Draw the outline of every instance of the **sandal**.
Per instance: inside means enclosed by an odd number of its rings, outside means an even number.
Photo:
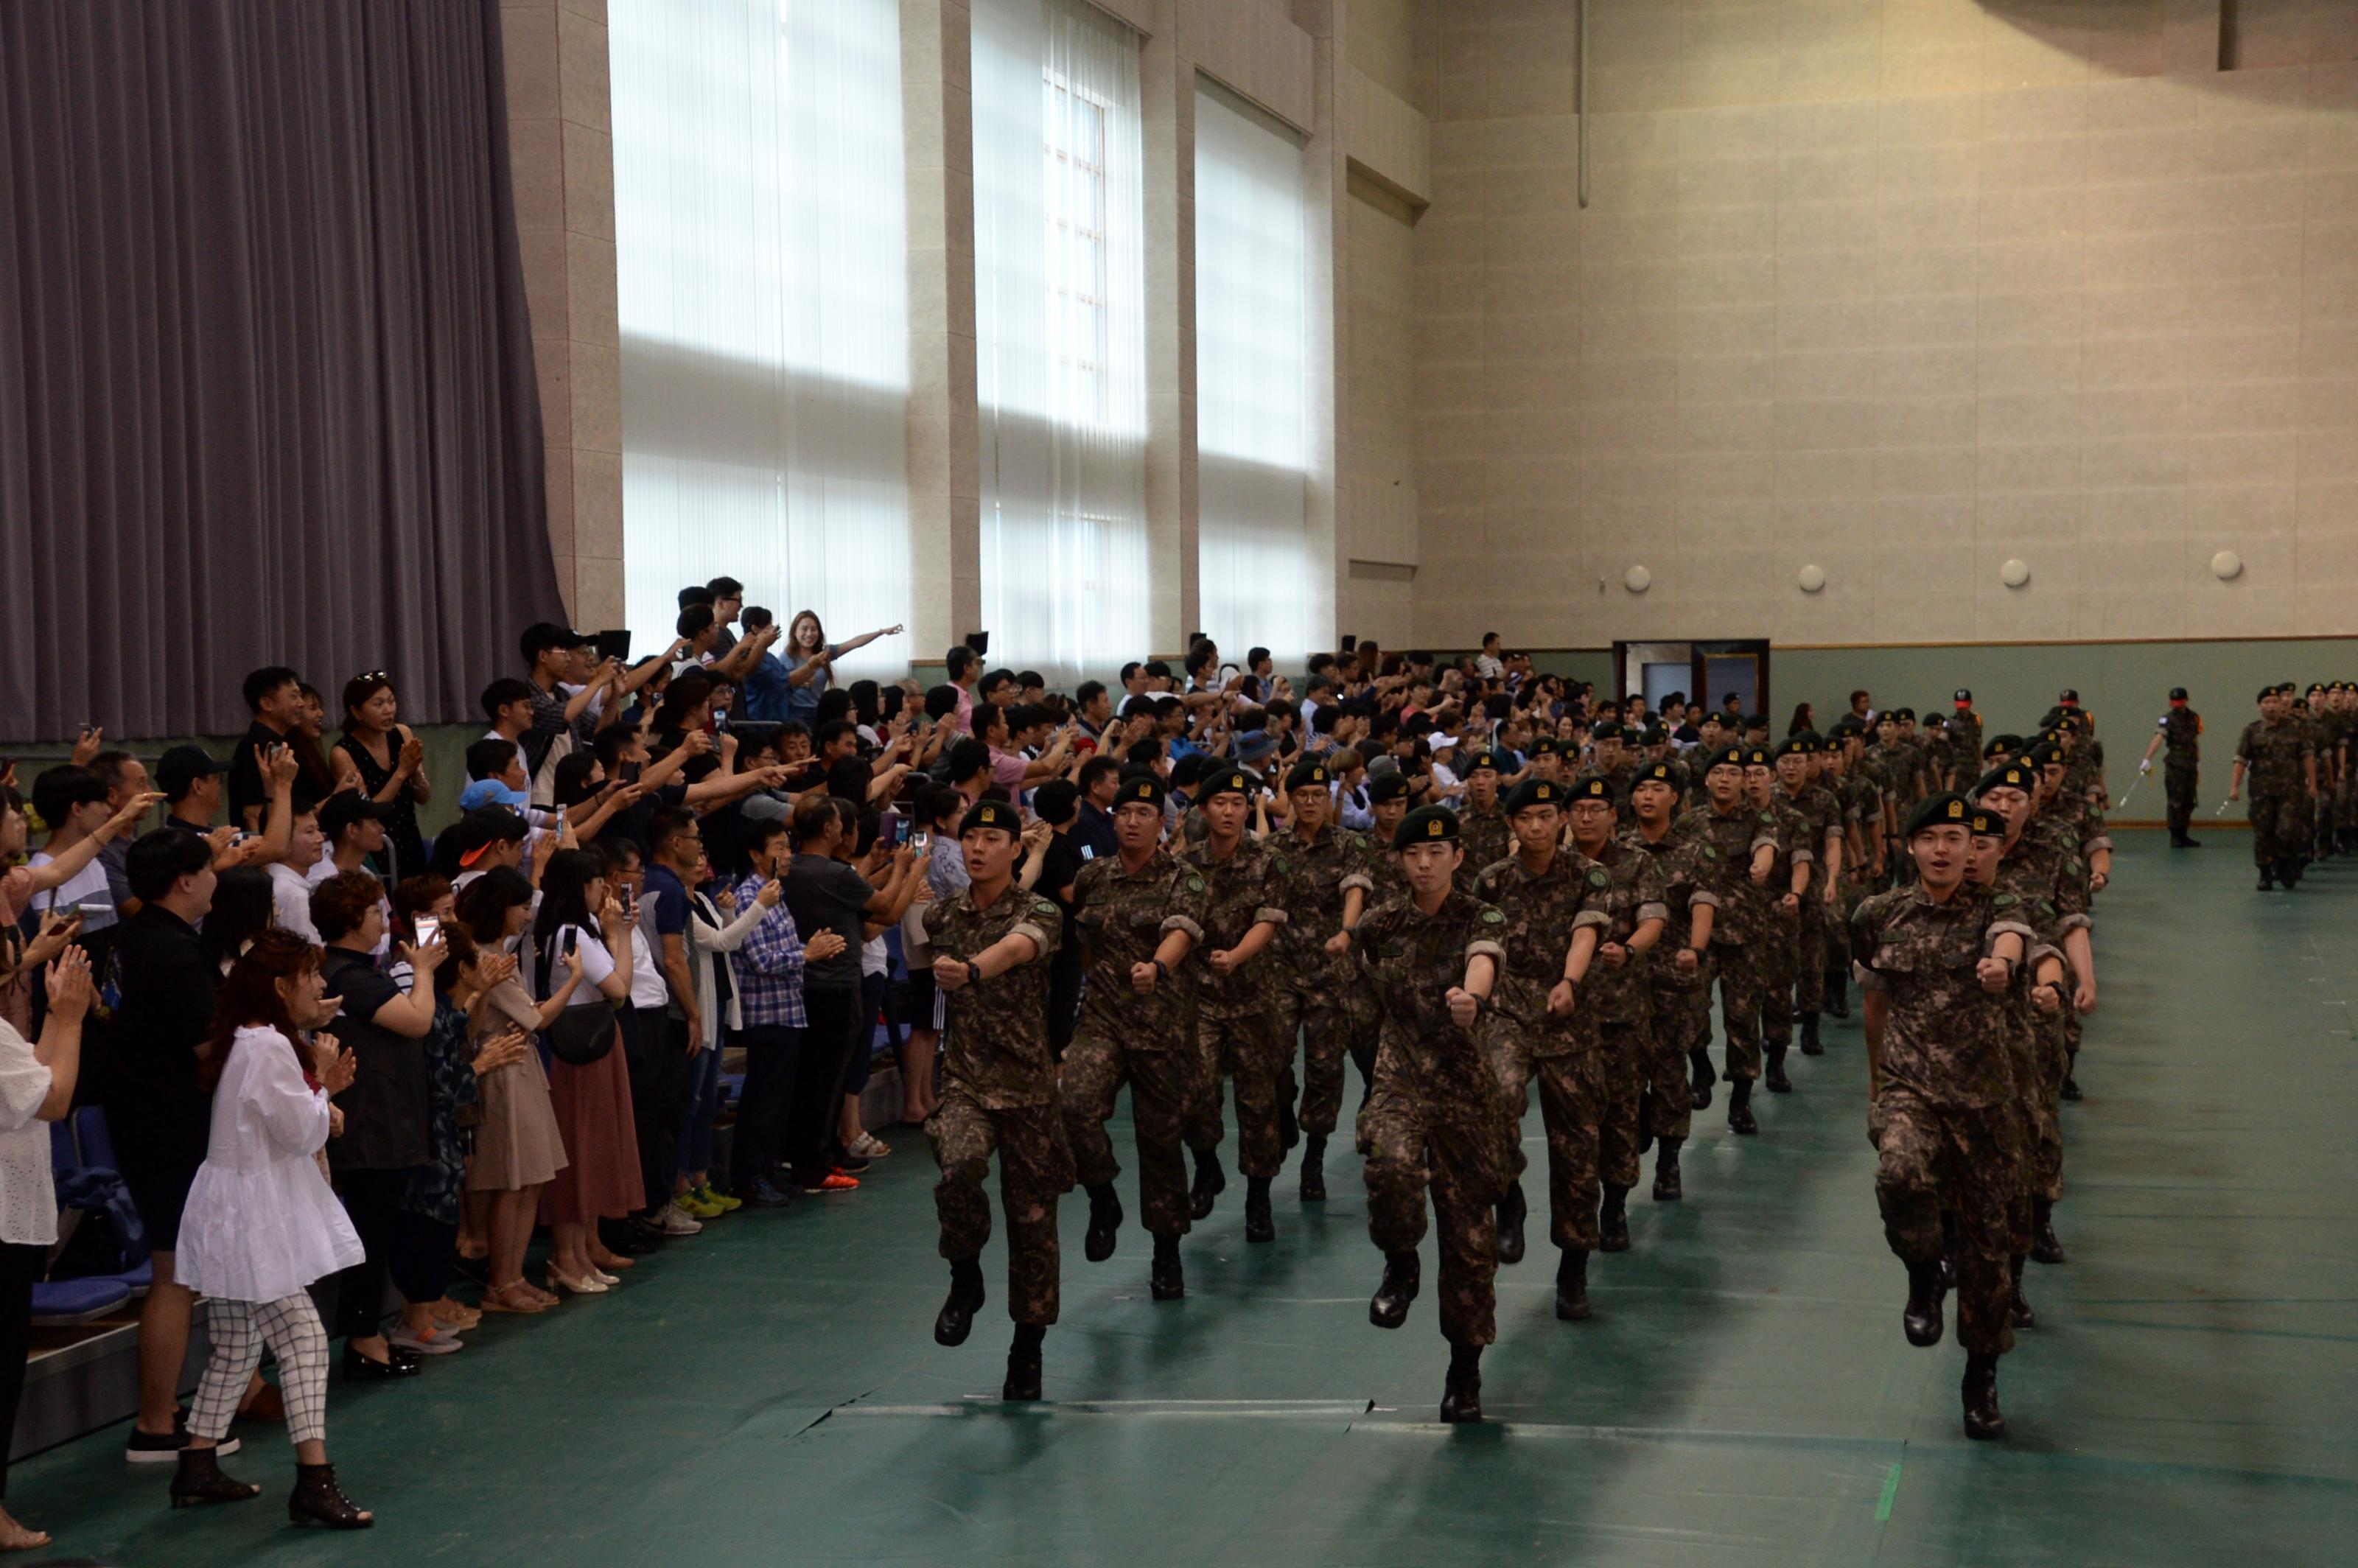
[[[892,1152],[889,1146],[870,1133],[864,1131],[847,1147],[847,1152],[855,1158],[874,1159],[889,1156]]]
[[[482,1312],[487,1314],[532,1315],[547,1310],[550,1303],[540,1299],[540,1294],[521,1281],[488,1290],[482,1299]]]
[[[446,1297],[430,1303],[429,1311],[436,1325],[462,1332],[476,1325],[480,1321],[481,1314],[479,1311]]]

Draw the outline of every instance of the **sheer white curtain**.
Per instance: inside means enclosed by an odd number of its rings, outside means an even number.
[[[1306,494],[1308,362],[1303,175],[1300,146],[1212,93],[1199,91],[1195,106],[1196,351],[1199,462],[1201,622],[1229,658],[1254,643],[1267,644],[1282,665],[1306,658],[1315,629],[1307,624]]]
[[[1143,479],[1145,423],[1140,56],[1138,37],[1081,0],[976,0],[972,9],[977,335],[981,474],[980,581],[984,622],[994,633],[994,659],[1041,670],[1053,683],[1106,672],[1143,649],[1149,593]]]
[[[910,373],[898,0],[613,0],[609,9],[622,362],[626,607],[642,653],[671,634],[679,587],[730,573],[784,622],[800,608],[817,609],[831,633],[851,634],[906,620],[911,600],[905,423]],[[888,642],[845,660],[846,672],[890,670],[906,660],[906,648]]]

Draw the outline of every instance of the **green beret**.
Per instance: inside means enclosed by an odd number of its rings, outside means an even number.
[[[1615,802],[1615,795],[1611,782],[1601,774],[1590,773],[1574,782],[1569,792],[1569,801],[1574,803],[1585,800],[1600,801],[1609,805]]]
[[[1972,793],[1977,796],[1999,787],[2015,789],[2034,796],[2038,791],[2039,781],[2031,764],[2025,761],[2016,759],[1989,771],[1974,784]]]
[[[1403,819],[1394,836],[1393,848],[1402,851],[1412,843],[1428,842],[1457,843],[1460,838],[1460,827],[1456,815],[1444,806],[1428,805],[1412,809]]]
[[[1163,781],[1152,773],[1143,773],[1125,778],[1121,781],[1115,798],[1115,809],[1125,804],[1144,803],[1161,810],[1166,803],[1167,792]]]
[[[1528,778],[1509,790],[1503,802],[1503,808],[1510,815],[1539,806],[1559,806],[1563,804],[1567,792],[1564,786],[1551,780]]]
[[[1367,784],[1367,799],[1370,806],[1405,797],[1410,792],[1410,784],[1406,777],[1396,772],[1371,775]]]
[[[1903,835],[1908,838],[1934,827],[1952,825],[1969,828],[1972,809],[1963,796],[1953,792],[1942,792],[1928,796],[1912,810],[1904,827]]]
[[[979,828],[990,828],[1001,830],[1020,838],[1023,826],[1020,812],[1011,804],[1004,801],[986,799],[979,802],[966,813],[959,824],[958,834],[960,838]]]
[[[1639,784],[1650,782],[1660,783],[1677,788],[1679,782],[1674,765],[1667,761],[1657,761],[1647,764],[1638,770],[1631,779],[1632,791]]]
[[[1232,766],[1223,766],[1207,773],[1199,782],[1195,796],[1198,804],[1207,802],[1216,795],[1227,793],[1235,793],[1249,797],[1256,792],[1256,779],[1248,770]]]
[[[1289,794],[1300,789],[1314,787],[1325,788],[1332,781],[1325,762],[1314,761],[1305,761],[1295,765],[1285,777],[1285,790]]]
[[[1486,747],[1473,752],[1467,762],[1466,772],[1468,776],[1473,773],[1487,770],[1496,773],[1505,772],[1496,753]]]
[[[1744,765],[1744,749],[1736,746],[1724,746],[1711,754],[1705,764],[1704,770],[1706,773],[1722,766],[1730,766],[1741,769]]]

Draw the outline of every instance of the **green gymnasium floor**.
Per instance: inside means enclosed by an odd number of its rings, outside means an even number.
[[[617,1294],[523,1323],[494,1321],[413,1384],[334,1392],[330,1442],[351,1487],[382,1522],[358,1538],[290,1532],[280,1509],[291,1463],[276,1429],[251,1429],[229,1469],[267,1486],[256,1503],[178,1515],[165,1509],[166,1470],[122,1465],[119,1427],[17,1465],[10,1505],[59,1536],[55,1554],[131,1565],[941,1563],[2129,1564],[2346,1562],[2358,1507],[2358,1146],[2349,1133],[2358,867],[2326,866],[2297,894],[2255,895],[2244,836],[2215,830],[2202,851],[2170,854],[2157,833],[2125,834],[2118,882],[2099,906],[2104,991],[2081,1074],[2089,1099],[2069,1110],[2068,1266],[2032,1270],[2040,1325],[2003,1364],[2011,1443],[1969,1444],[1958,1428],[1959,1349],[1910,1350],[1899,1334],[1902,1275],[1884,1247],[1874,1205],[1857,1024],[1834,1026],[1827,1056],[1793,1062],[1799,1093],[1761,1098],[1763,1135],[1736,1146],[1718,1099],[1689,1152],[1683,1206],[1632,1201],[1636,1251],[1596,1261],[1593,1323],[1553,1320],[1549,1249],[1501,1274],[1501,1342],[1486,1358],[1486,1427],[1448,1432],[1433,1422],[1445,1357],[1428,1293],[1399,1334],[1369,1327],[1364,1304],[1379,1271],[1352,1173],[1330,1159],[1336,1199],[1305,1213],[1282,1177],[1277,1245],[1245,1249],[1238,1187],[1188,1242],[1189,1300],[1159,1308],[1145,1297],[1145,1238],[1132,1225],[1110,1264],[1080,1259],[1081,1202],[1067,1202],[1065,1321],[1048,1338],[1048,1404],[1002,1408],[1001,1254],[987,1259],[994,1300],[968,1346],[941,1351],[928,1335],[946,1276],[934,1255],[929,1161],[913,1130],[855,1197],[735,1217],[643,1267]]]

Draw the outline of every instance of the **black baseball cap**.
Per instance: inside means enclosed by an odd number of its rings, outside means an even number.
[[[153,774],[156,784],[168,801],[176,803],[185,798],[194,782],[200,778],[229,773],[233,764],[192,745],[181,745],[169,748],[158,761]]]
[[[386,807],[355,789],[335,791],[318,809],[319,829],[331,847],[341,832],[356,822],[373,819],[382,820],[387,814]]]
[[[519,644],[523,658],[529,664],[544,651],[594,644],[594,636],[557,623],[544,622],[535,623],[524,632]]]

